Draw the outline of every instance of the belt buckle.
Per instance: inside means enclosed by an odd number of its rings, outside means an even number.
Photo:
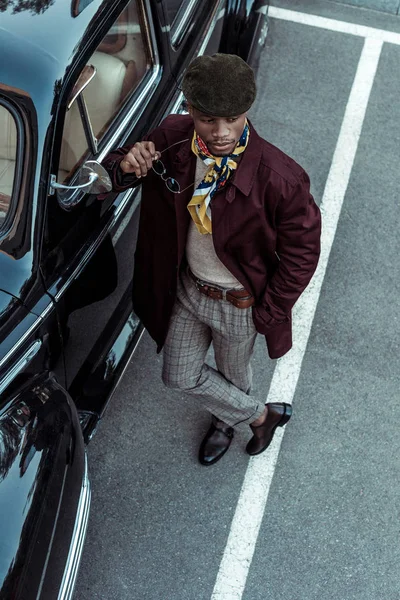
[[[205,290],[204,289],[208,287],[206,283],[200,282],[202,281],[197,278],[195,280],[195,286],[197,290],[201,293]]]
[[[212,293],[214,293],[220,291],[222,292],[222,300],[228,300],[226,295],[230,290],[228,289],[215,287],[205,282],[203,282],[195,276],[194,277],[194,281],[196,289],[201,292],[206,288]]]
[[[198,281],[197,277],[195,281],[195,286],[198,291],[202,291],[201,290],[200,288],[204,288],[205,286],[205,284],[201,283],[199,279]]]

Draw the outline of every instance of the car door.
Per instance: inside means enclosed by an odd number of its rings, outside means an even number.
[[[41,268],[46,289],[56,304],[63,338],[67,387],[81,412],[81,418],[97,418],[104,406],[140,333],[139,323],[131,308],[131,287],[133,271],[133,259],[138,221],[139,193],[137,189],[118,194],[112,192],[101,199],[89,194],[58,189],[55,194],[48,194]],[[52,180],[69,188],[74,185],[82,163],[90,157],[100,162],[111,148],[123,144],[128,135],[140,137],[157,121],[165,99],[160,98],[164,89],[170,88],[168,63],[163,56],[162,42],[156,42],[156,21],[149,0],[131,0],[127,2],[106,3],[109,8],[108,27],[99,40],[99,31],[92,31],[89,38],[93,41],[83,57],[77,52],[74,77],[66,84],[56,125],[51,168]],[[82,87],[84,91],[75,96]]]

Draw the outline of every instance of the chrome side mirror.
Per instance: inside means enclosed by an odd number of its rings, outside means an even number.
[[[56,183],[56,175],[51,175],[49,194],[54,195],[55,190],[58,190],[58,199],[62,207],[67,210],[72,209],[81,199],[81,192],[98,195],[98,194],[110,192],[112,189],[112,182],[105,168],[98,162],[94,160],[88,160],[82,165],[73,181],[78,185],[67,185]]]

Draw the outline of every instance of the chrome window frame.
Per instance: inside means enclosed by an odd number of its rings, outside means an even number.
[[[182,42],[185,36],[193,14],[195,10],[197,5],[199,5],[199,0],[184,0],[178,10],[170,27],[171,35],[171,44],[174,49],[177,49]]]

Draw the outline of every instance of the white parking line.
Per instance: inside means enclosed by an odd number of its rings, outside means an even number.
[[[398,45],[400,45],[400,33],[388,31],[329,18],[322,17],[317,15],[309,14],[271,6],[268,13],[269,17],[278,19],[316,27],[338,32],[345,33],[361,37],[373,39]]]
[[[348,184],[381,51],[383,40],[366,38],[349,98],[325,188],[321,205],[323,224],[321,243],[321,255],[318,267],[310,284],[297,303],[295,308],[293,321],[294,345],[292,350],[277,362],[266,402],[292,402],[309,336],[340,214],[342,205]],[[284,431],[280,429],[276,433],[272,444],[267,452],[258,457],[250,459],[214,588],[211,600],[241,600],[244,590],[266,504]]]

